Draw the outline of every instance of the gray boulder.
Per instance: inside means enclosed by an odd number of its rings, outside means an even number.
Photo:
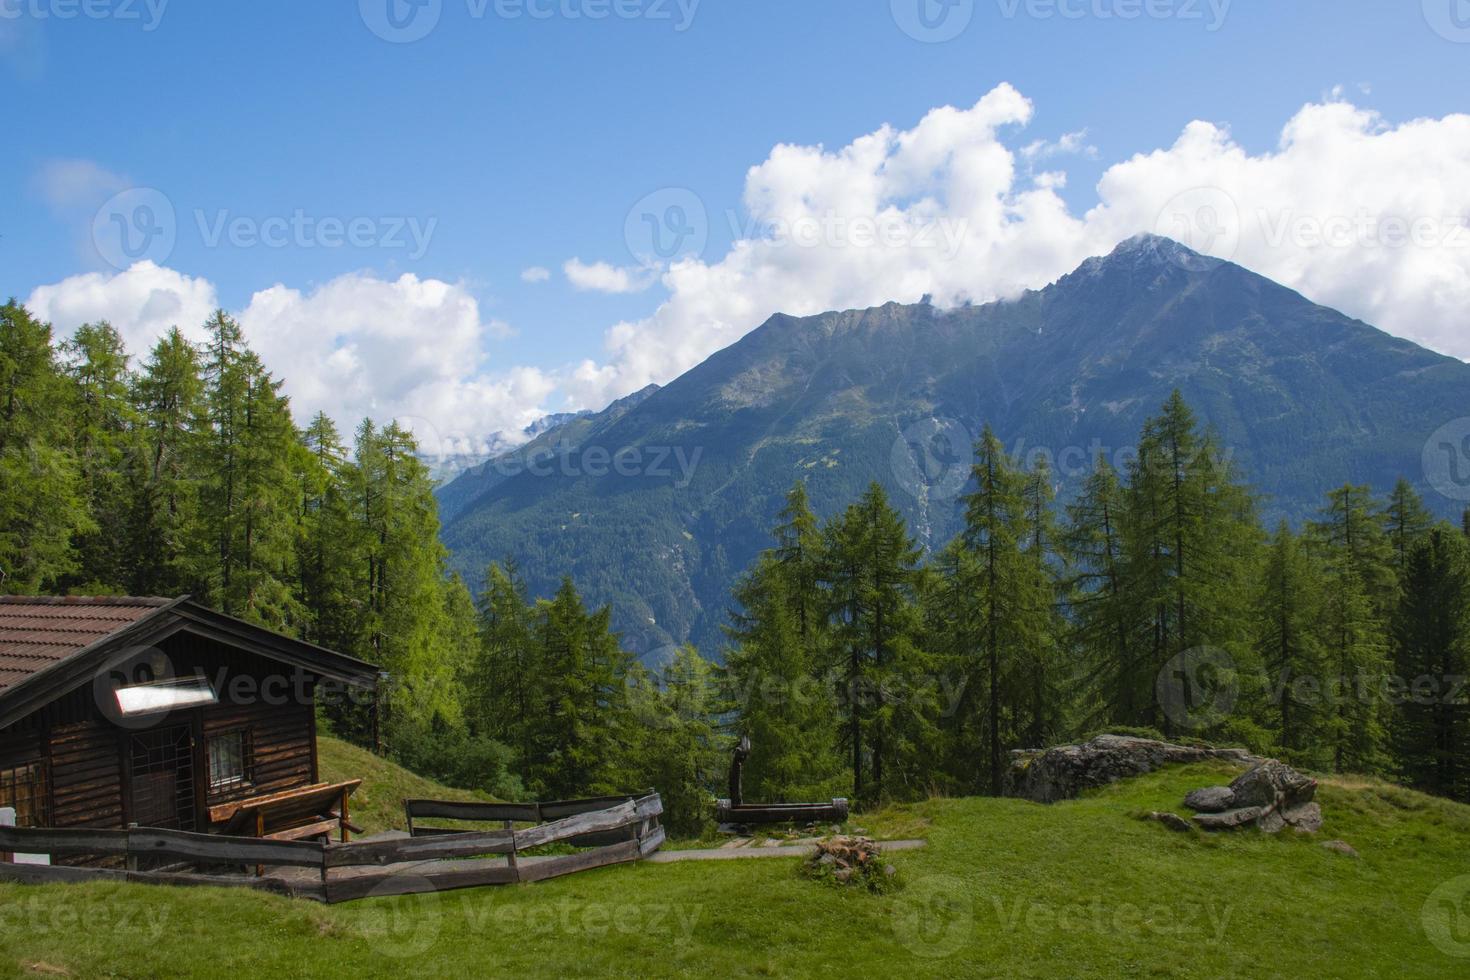
[[[1206,829],[1233,829],[1258,820],[1265,812],[1262,807],[1250,806],[1229,810],[1222,813],[1204,813],[1196,814],[1194,818],[1195,822]]]
[[[1022,750],[1012,753],[1012,763],[1006,778],[1005,795],[1046,803],[1073,798],[1086,790],[1106,785],[1118,780],[1151,772],[1167,764],[1222,760],[1245,764],[1256,764],[1262,761],[1242,749],[1227,749],[1204,746],[1187,746],[1130,736],[1101,735],[1085,743],[1060,746],[1045,750]]]
[[[1201,813],[1221,813],[1232,808],[1236,805],[1234,792],[1230,787],[1216,786],[1191,791],[1185,798],[1184,803],[1186,807]]]
[[[1235,779],[1230,785],[1236,806],[1258,806],[1267,807],[1277,805],[1295,807],[1312,801],[1317,782],[1276,760],[1266,760]]]
[[[1232,829],[1252,823],[1263,832],[1276,834],[1288,826],[1301,833],[1314,833],[1321,829],[1323,821],[1320,805],[1313,800],[1317,784],[1315,780],[1276,760],[1263,760],[1233,781],[1228,787],[1209,787],[1191,792],[1185,799],[1186,804],[1198,812],[1194,819],[1200,826],[1210,829]]]

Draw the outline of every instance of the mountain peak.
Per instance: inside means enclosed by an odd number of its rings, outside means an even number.
[[[1191,272],[1205,272],[1224,264],[1224,260],[1204,255],[1173,239],[1152,233],[1142,233],[1121,241],[1109,255],[1087,259],[1078,269],[1079,274],[1097,275],[1107,270],[1141,271],[1172,267]]]
[[[1173,239],[1146,232],[1122,240],[1104,262],[1111,263],[1127,263],[1137,266],[1144,264],[1171,264],[1182,267],[1190,272],[1203,272],[1226,263],[1221,259],[1205,256]]]

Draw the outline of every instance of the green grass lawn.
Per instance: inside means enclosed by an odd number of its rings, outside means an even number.
[[[1158,977],[1470,977],[1470,809],[1373,782],[1327,784],[1320,791],[1327,827],[1316,837],[1178,834],[1137,818],[1141,811],[1178,808],[1186,790],[1230,777],[1228,767],[1204,765],[1170,769],[1050,808],[1008,799],[937,800],[890,812],[884,821],[923,827],[930,848],[891,856],[906,887],[881,898],[804,880],[791,859],[623,866],[533,885],[377,900],[329,908],[261,895],[114,885],[32,888],[0,886],[0,975],[63,971],[78,976],[190,976],[245,969],[256,975],[330,976],[511,975]],[[1360,861],[1331,852],[1319,843],[1338,837],[1361,851]]]
[[[319,777],[324,782],[341,782],[362,778],[363,783],[350,799],[349,810],[352,822],[369,834],[392,829],[404,829],[407,825],[402,803],[406,799],[426,799],[467,801],[490,800],[489,796],[469,791],[452,789],[415,774],[368,751],[335,738],[320,736],[318,740]],[[441,826],[454,826],[438,821]]]

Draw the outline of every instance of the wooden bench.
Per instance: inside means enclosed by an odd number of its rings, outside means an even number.
[[[361,784],[361,779],[341,783],[313,785],[279,793],[229,802],[209,808],[209,819],[213,825],[224,825],[219,833],[229,836],[251,836],[267,840],[290,841],[339,834],[341,842],[347,843],[354,828],[349,819],[349,799]]]

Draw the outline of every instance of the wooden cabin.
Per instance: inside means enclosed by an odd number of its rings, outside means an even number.
[[[375,666],[212,611],[185,598],[62,597],[0,597],[0,808],[14,808],[18,826],[115,829],[134,825],[200,832],[292,837],[320,834],[325,819],[347,822],[346,799],[355,783],[329,787],[319,782],[315,709],[325,696],[371,698],[379,675]],[[273,812],[266,804],[295,799],[316,814],[288,805]]]

